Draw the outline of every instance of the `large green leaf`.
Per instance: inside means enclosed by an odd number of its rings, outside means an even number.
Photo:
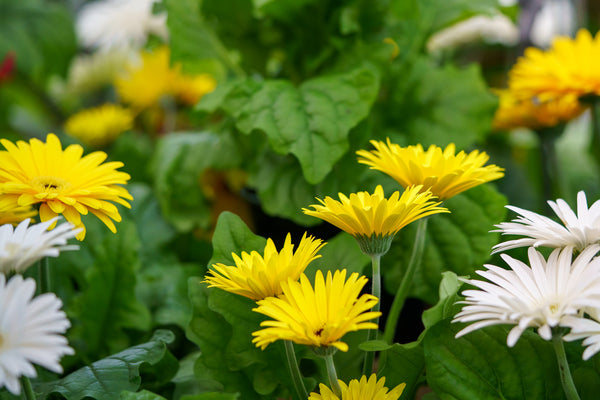
[[[489,185],[481,185],[449,199],[443,203],[451,212],[450,214],[440,214],[429,217],[425,249],[421,265],[416,272],[412,285],[411,294],[432,304],[437,302],[439,285],[444,271],[450,270],[461,276],[471,275],[489,259],[492,246],[498,242],[498,234],[488,232],[505,219],[506,212],[505,207],[506,199]],[[406,268],[412,251],[416,229],[415,224],[411,224],[399,232],[390,250],[382,260],[383,281],[389,293],[395,293]]]
[[[74,299],[70,315],[73,320],[72,336],[76,338],[73,344],[79,355],[93,359],[119,350],[129,345],[129,339],[126,330],[144,331],[150,329],[150,315],[148,310],[135,296],[136,276],[139,266],[138,252],[140,244],[135,225],[128,220],[123,220],[119,225],[119,233],[106,235],[104,241],[93,248],[95,258],[94,265],[86,271],[86,284],[80,296]]]
[[[145,363],[152,365],[159,363],[168,351],[166,345],[174,341],[174,335],[168,330],[157,330],[150,341],[127,349],[95,362],[88,366],[82,368],[57,381],[43,383],[35,387],[36,392],[42,392],[42,399],[53,393],[58,393],[70,400],[77,400],[88,397],[98,400],[112,400],[117,399],[122,391],[136,391],[141,384],[140,367]],[[155,399],[152,397],[145,397],[149,399]],[[169,373],[175,374],[175,370]]]
[[[257,130],[265,133],[271,146],[277,153],[284,154],[290,153],[298,158],[306,180],[311,183],[318,183],[330,172],[333,166],[348,149],[348,135],[350,130],[366,117],[378,91],[378,74],[372,67],[365,66],[342,74],[326,75],[305,81],[298,87],[285,80],[267,80],[261,81],[249,79],[239,84],[227,94],[223,107],[229,114],[235,118],[237,127],[243,132],[248,133]]]
[[[220,168],[226,168],[234,166],[239,162],[240,151],[232,137],[227,135],[219,135],[209,132],[193,133],[173,133],[165,136],[159,140],[152,164],[155,192],[160,204],[163,215],[180,231],[187,231],[196,226],[208,227],[210,220],[210,206],[202,190],[200,183],[201,174],[207,167]]]
[[[426,146],[433,144],[442,146],[454,141],[458,149],[466,149],[482,139],[489,131],[493,115],[497,105],[497,100],[490,92],[481,75],[479,67],[475,65],[460,69],[450,64],[441,67],[424,58],[419,58],[407,68],[399,68],[396,72],[395,87],[390,88],[391,100],[384,106],[390,120],[389,124],[406,136],[406,143],[420,143]]]
[[[213,236],[213,255],[208,264],[211,265],[219,262],[228,265],[235,265],[232,253],[240,255],[242,251],[249,252],[256,251],[262,254],[267,240],[252,233],[245,223],[235,214],[228,212],[223,212],[219,217]]]
[[[161,396],[146,390],[143,390],[139,392],[133,392],[125,391],[120,394],[119,400],[167,400]]]
[[[524,333],[514,348],[510,348],[505,344],[509,328],[496,326],[483,328],[455,340],[454,335],[465,325],[451,323],[448,318],[428,330],[424,339],[425,356],[427,369],[427,381],[430,386],[442,400],[458,400],[462,399],[495,400],[499,399],[512,400],[562,400],[564,397],[558,373],[558,368],[552,345],[529,330]]]

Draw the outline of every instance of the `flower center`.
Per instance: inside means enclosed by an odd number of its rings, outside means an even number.
[[[69,188],[71,184],[65,180],[57,177],[49,176],[39,176],[31,179],[31,184],[37,191],[41,193],[52,194],[58,194],[63,191]]]

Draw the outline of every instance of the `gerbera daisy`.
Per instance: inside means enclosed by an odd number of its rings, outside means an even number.
[[[493,127],[498,130],[508,130],[522,127],[526,128],[535,129],[546,127],[552,127],[567,122],[580,115],[587,108],[573,95],[567,95],[557,99],[541,102],[530,98],[526,99],[517,99],[511,91],[506,89],[504,90],[497,90],[496,93],[499,97],[499,106],[494,116]]]
[[[586,310],[592,319],[575,316],[568,316],[563,319],[560,326],[571,328],[569,334],[563,336],[563,340],[567,341],[571,341],[583,339],[582,345],[587,347],[584,351],[582,358],[586,361],[600,351],[600,309],[598,308]]]
[[[174,92],[174,85],[179,76],[179,68],[172,68],[170,64],[170,49],[166,46],[162,46],[151,51],[142,51],[140,55],[141,59],[139,63],[132,63],[128,65],[125,72],[115,80],[115,86],[118,94],[122,101],[129,104],[136,109],[143,109],[152,107],[158,105],[160,100],[164,96],[172,96]]]
[[[323,384],[319,384],[320,394],[312,392],[308,400],[395,400],[399,399],[406,385],[405,383],[399,384],[390,391],[385,385],[385,376],[378,380],[376,374],[372,374],[368,379],[363,375],[359,380],[353,378],[347,386],[343,381],[338,380],[342,392],[340,397],[336,396],[330,388]]]
[[[487,271],[475,271],[480,275],[490,281],[464,280],[479,289],[467,290],[462,293],[467,298],[460,303],[466,304],[452,322],[474,322],[457,333],[456,338],[489,325],[504,324],[516,325],[510,332],[507,338],[508,347],[514,346],[526,328],[535,327],[542,338],[549,341],[552,337],[552,328],[559,326],[567,315],[575,315],[586,307],[600,307],[600,258],[594,258],[600,247],[593,244],[586,249],[572,262],[573,248],[555,249],[546,261],[541,253],[530,247],[528,251],[530,266],[505,254],[501,255],[510,268],[509,270],[492,265],[486,265]]]
[[[269,297],[257,302],[258,307],[252,310],[272,318],[261,323],[262,329],[253,333],[253,343],[263,349],[275,340],[288,340],[297,343],[317,347],[333,347],[343,351],[348,351],[348,345],[340,340],[347,332],[365,329],[378,329],[377,324],[368,321],[379,317],[382,313],[369,311],[379,300],[370,294],[359,295],[368,279],[353,272],[346,281],[346,270],[337,271],[333,274],[328,270],[326,281],[320,269],[316,273],[314,289],[306,275],[302,274],[299,281],[289,279],[282,283],[283,293],[278,297]]]
[[[518,247],[532,246],[536,247],[541,246],[553,248],[559,248],[570,246],[579,251],[592,244],[600,243],[600,201],[596,201],[588,210],[585,192],[580,191],[577,196],[577,215],[563,199],[547,202],[561,221],[562,225],[545,216],[513,206],[505,206],[520,215],[511,222],[505,222],[495,225],[498,229],[491,232],[500,232],[504,235],[518,235],[526,237],[499,243],[493,247],[493,253],[499,252]]]
[[[278,252],[272,240],[268,239],[262,256],[256,250],[250,253],[242,252],[240,257],[232,252],[232,256],[236,266],[228,266],[221,263],[214,264],[203,281],[209,283],[209,287],[216,287],[255,300],[259,300],[271,296],[276,296],[282,292],[282,284],[288,279],[297,280],[311,261],[322,256],[315,254],[326,244],[319,240],[305,234],[304,234],[295,252],[294,246],[291,242],[291,235],[288,233],[283,248]]]
[[[532,47],[525,50],[524,56],[519,58],[509,73],[509,87],[519,98],[528,98],[537,97],[539,101],[543,102],[569,95],[579,97],[590,94],[600,95],[600,71],[597,67],[600,62],[600,36],[593,37],[589,31],[581,28],[574,39],[569,37],[557,37],[553,42],[551,48],[546,51]]]
[[[156,0],[98,0],[84,5],[78,13],[76,24],[77,35],[80,41],[85,47],[98,48],[102,50],[107,50],[115,48],[140,48],[145,44],[150,34],[156,35],[165,40],[169,37],[166,22],[167,17],[166,13],[153,14],[153,6]]]
[[[339,192],[340,201],[327,197],[323,200],[316,198],[322,205],[311,205],[315,210],[303,209],[304,213],[324,220],[349,233],[356,238],[362,250],[367,254],[382,254],[386,252],[395,234],[406,225],[416,220],[436,213],[449,212],[445,207],[439,207],[440,202],[434,201],[431,192],[422,190],[421,186],[411,187],[405,190],[402,195],[396,190],[388,200],[384,196],[383,188],[378,184],[374,193],[364,192],[352,193],[349,197]]]
[[[84,110],[70,117],[66,122],[64,128],[66,133],[78,139],[83,143],[89,146],[96,147],[102,147],[111,143],[122,133],[133,127],[134,114],[129,110],[120,106],[112,104],[105,104],[101,106]]]
[[[6,150],[0,151],[0,212],[13,210],[25,206],[39,204],[39,214],[42,222],[47,221],[61,214],[77,228],[82,228],[76,238],[81,241],[85,236],[85,227],[80,217],[90,212],[100,219],[112,232],[116,232],[116,228],[112,220],[120,221],[121,217],[114,202],[130,208],[128,201],[133,199],[127,190],[119,185],[126,184],[130,177],[127,173],[116,170],[124,165],[120,162],[103,163],[107,156],[104,152],[99,151],[83,156],[83,148],[78,145],[71,145],[63,150],[59,139],[53,134],[48,134],[45,144],[37,139],[31,139],[29,143],[19,140],[16,145],[5,139],[0,140]]]
[[[15,229],[11,224],[7,224],[0,226],[0,273],[6,274],[13,272],[21,273],[27,268],[37,261],[44,257],[58,257],[60,251],[79,249],[77,245],[69,246],[66,245],[68,239],[75,237],[79,230],[73,230],[73,225],[69,223],[63,223],[49,231],[48,227],[56,223],[57,217],[47,221],[29,226],[30,219],[25,219]]]
[[[33,298],[36,287],[35,281],[31,278],[23,279],[21,275],[16,275],[7,282],[4,275],[0,274],[0,333],[0,387],[6,387],[11,393],[18,395],[21,389],[19,379],[22,375],[30,378],[38,376],[33,364],[37,364],[53,372],[61,374],[63,370],[59,362],[60,358],[65,355],[74,354],[73,348],[69,347],[66,338],[62,335],[71,326],[64,312],[60,310],[63,302],[52,293],[46,293]]]
[[[485,152],[473,151],[467,155],[463,150],[456,155],[455,144],[450,144],[443,150],[439,146],[431,145],[426,152],[421,145],[404,147],[391,143],[388,137],[387,143],[373,140],[370,143],[376,148],[370,151],[362,150],[357,151],[360,163],[368,165],[373,169],[381,171],[389,175],[405,188],[416,185],[421,185],[423,190],[429,190],[441,200],[445,200],[457,194],[483,183],[504,177],[503,169],[495,165],[483,166],[490,159]]]

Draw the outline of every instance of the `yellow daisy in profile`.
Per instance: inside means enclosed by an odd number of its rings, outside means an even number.
[[[70,145],[63,150],[59,139],[53,134],[48,134],[45,143],[37,139],[31,139],[29,143],[20,140],[15,144],[5,139],[0,140],[6,150],[0,151],[0,213],[32,205],[39,204],[39,213],[42,223],[61,214],[77,228],[83,229],[76,237],[81,241],[85,236],[85,227],[80,217],[90,212],[100,219],[112,232],[116,232],[116,228],[112,220],[120,221],[121,217],[114,202],[130,208],[128,200],[134,200],[128,191],[120,185],[126,184],[130,177],[127,173],[116,170],[124,165],[120,162],[103,163],[108,154],[99,151],[83,156],[83,148],[78,145]]]
[[[255,251],[250,253],[242,252],[241,257],[232,252],[236,266],[228,266],[221,263],[213,264],[204,281],[211,287],[216,287],[232,293],[244,296],[254,300],[260,300],[270,296],[275,296],[282,293],[282,284],[288,279],[297,280],[304,271],[310,262],[320,257],[317,253],[326,243],[304,234],[295,252],[294,246],[291,242],[291,234],[287,235],[283,248],[278,252],[272,240],[268,239],[264,251],[264,256]]]
[[[414,221],[433,214],[450,211],[443,207],[439,207],[440,202],[434,201],[431,191],[422,191],[422,187],[417,186],[406,189],[401,196],[398,191],[394,192],[390,198],[386,200],[382,187],[378,185],[373,194],[366,192],[351,193],[349,197],[339,192],[340,202],[328,196],[323,200],[316,198],[322,204],[309,206],[315,210],[303,208],[304,213],[324,220],[352,235],[357,239],[362,251],[368,254],[384,254],[388,249],[395,234],[405,226]]]
[[[189,105],[195,105],[204,95],[213,91],[216,87],[216,81],[210,74],[200,74],[195,76],[181,75],[174,81],[174,92],[176,97],[183,103]]]
[[[526,49],[523,57],[519,58],[509,73],[509,87],[521,98],[537,97],[542,102],[558,98],[569,94],[579,97],[589,94],[600,95],[600,46],[600,34],[593,38],[589,31],[581,28],[574,39],[569,37],[557,37],[547,51],[531,47]]]
[[[368,321],[379,317],[382,313],[369,311],[378,301],[377,297],[369,294],[360,295],[362,289],[367,282],[367,278],[353,272],[346,281],[346,270],[337,271],[333,274],[328,270],[326,281],[319,269],[316,274],[314,289],[306,276],[302,274],[299,281],[289,279],[281,284],[283,292],[279,297],[268,297],[257,302],[258,307],[252,310],[272,318],[261,323],[262,329],[252,333],[256,346],[263,349],[276,340],[288,340],[300,344],[322,348],[334,347],[342,351],[348,351],[348,345],[340,340],[347,332],[365,329],[378,329],[377,324]]]
[[[402,147],[396,144],[391,143],[388,137],[387,143],[373,140],[370,142],[376,149],[369,151],[363,150],[357,151],[360,163],[368,165],[373,169],[381,171],[389,175],[405,188],[415,185],[422,185],[422,190],[428,189],[441,200],[445,200],[457,194],[481,184],[504,177],[503,169],[495,165],[484,166],[490,157],[485,153],[475,150],[468,154],[461,150],[457,155],[454,143],[449,144],[445,149],[432,145],[425,152],[421,145]]]
[[[332,390],[323,384],[319,384],[320,394],[312,392],[308,400],[398,400],[402,394],[406,384],[404,383],[398,385],[390,391],[385,385],[385,376],[378,380],[376,374],[372,374],[368,379],[363,375],[360,380],[354,379],[347,386],[343,381],[338,380],[342,391],[341,398],[335,395]]]
[[[537,129],[545,127],[552,127],[568,121],[580,115],[587,108],[581,104],[576,96],[572,94],[566,95],[557,99],[540,102],[534,99],[518,99],[511,90],[504,89],[495,91],[499,98],[499,106],[495,114],[493,124],[494,129],[501,130],[507,130],[524,127],[523,128]]]
[[[6,224],[16,225],[28,218],[31,218],[37,215],[37,211],[30,206],[25,206],[23,207],[18,207],[10,210],[4,211],[0,211],[0,226]]]
[[[140,56],[141,60],[139,63],[128,65],[125,73],[118,77],[115,82],[115,86],[118,94],[122,101],[137,109],[143,109],[152,107],[158,105],[161,98],[167,95],[172,95],[174,84],[178,76],[178,70],[170,67],[170,49],[166,46],[162,46],[151,51],[143,51]]]
[[[64,128],[66,133],[76,138],[85,144],[94,147],[102,147],[111,143],[122,133],[133,127],[134,114],[129,110],[120,106],[112,104],[105,104],[101,106],[84,110],[70,117],[66,122]]]

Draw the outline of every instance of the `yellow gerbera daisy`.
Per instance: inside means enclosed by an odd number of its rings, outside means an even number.
[[[181,75],[174,81],[174,92],[176,97],[185,104],[190,105],[195,105],[204,95],[213,91],[216,87],[216,80],[211,75],[205,74],[194,75],[196,76]]]
[[[252,310],[275,319],[261,322],[261,327],[267,327],[251,334],[255,336],[252,342],[262,349],[276,340],[288,340],[301,344],[317,347],[327,347],[332,346],[342,351],[348,351],[348,345],[340,340],[347,332],[365,329],[378,329],[377,324],[368,321],[379,317],[382,313],[369,311],[378,301],[377,297],[367,294],[359,295],[367,281],[367,277],[352,273],[346,282],[346,270],[337,271],[333,274],[328,270],[326,281],[319,269],[316,274],[314,290],[305,274],[301,275],[299,283],[291,278],[281,284],[283,292],[279,297],[269,297],[257,302],[258,307]]]
[[[129,203],[125,200],[134,200],[129,193],[121,184],[126,184],[130,177],[127,173],[115,170],[124,165],[120,162],[101,163],[108,157],[106,153],[98,151],[82,157],[83,149],[80,145],[71,145],[63,150],[59,139],[53,134],[47,134],[46,144],[37,139],[31,139],[29,143],[20,140],[15,144],[5,139],[0,140],[6,150],[0,151],[0,212],[9,211],[39,203],[39,213],[42,223],[61,214],[77,228],[84,229],[76,236],[79,241],[85,237],[85,228],[80,217],[90,212],[100,219],[112,232],[116,232],[116,228],[112,220],[120,221],[121,217],[116,206],[110,202],[115,202],[130,208]]]
[[[315,210],[303,208],[304,213],[324,220],[353,235],[357,240],[362,250],[367,254],[385,254],[395,234],[406,225],[418,219],[434,214],[449,211],[443,207],[438,207],[440,203],[433,200],[431,192],[422,190],[422,186],[417,186],[406,189],[401,196],[398,191],[394,192],[390,198],[386,200],[382,187],[378,184],[374,193],[364,192],[352,193],[349,197],[339,192],[340,201],[327,197],[323,200],[316,198],[322,205],[311,205]]]
[[[415,185],[422,185],[422,190],[428,189],[441,200],[445,200],[457,194],[483,183],[504,177],[503,169],[495,165],[484,166],[490,157],[485,153],[475,150],[468,154],[463,151],[456,154],[455,144],[451,143],[443,150],[439,146],[431,145],[426,152],[421,145],[402,147],[396,144],[392,144],[388,138],[386,143],[374,140],[370,142],[376,149],[371,151],[361,150],[357,152],[360,162],[389,175],[405,188]]]
[[[546,127],[552,127],[570,120],[580,115],[585,109],[576,96],[571,93],[555,100],[551,100],[544,102],[535,101],[532,99],[518,99],[511,90],[496,90],[496,92],[499,97],[499,106],[494,116],[493,127],[499,130],[508,130],[521,127],[535,129]]]
[[[541,102],[558,98],[568,94],[578,97],[588,94],[600,95],[600,46],[600,34],[593,38],[589,31],[581,28],[574,39],[569,37],[559,37],[554,40],[550,48],[546,51],[531,47],[526,49],[523,57],[519,58],[509,73],[509,87],[521,98],[538,97]]]
[[[294,246],[291,242],[291,234],[287,235],[283,248],[278,252],[272,240],[268,238],[263,257],[256,251],[249,253],[243,251],[240,257],[232,253],[236,266],[228,266],[221,263],[214,264],[203,282],[209,283],[209,287],[215,287],[256,300],[278,295],[282,293],[282,284],[288,279],[297,280],[311,261],[322,256],[316,254],[326,243],[305,234],[302,238],[295,253]]]
[[[66,122],[64,128],[66,133],[78,139],[85,144],[94,147],[102,147],[111,143],[122,133],[133,127],[134,114],[129,110],[120,106],[112,104],[105,104],[101,106],[84,110],[70,117]]]
[[[151,51],[143,51],[141,54],[141,62],[137,64],[131,64],[127,66],[125,73],[115,80],[115,86],[118,94],[122,101],[131,105],[136,108],[141,109],[147,108],[158,105],[161,97],[173,94],[173,87],[179,73],[177,68],[171,68],[170,63],[170,49],[166,46],[162,46]]]
[[[342,393],[341,398],[335,395],[330,388],[323,384],[319,384],[320,394],[312,392],[308,400],[398,400],[402,394],[406,384],[404,383],[398,385],[390,391],[385,385],[385,376],[378,380],[376,374],[372,374],[368,379],[363,375],[360,380],[353,379],[347,386],[343,381],[339,380]]]
[[[26,206],[22,207],[17,207],[17,208],[5,211],[0,211],[0,225],[9,224],[16,225],[21,222],[27,218],[31,218],[37,215],[37,211],[30,206]]]

